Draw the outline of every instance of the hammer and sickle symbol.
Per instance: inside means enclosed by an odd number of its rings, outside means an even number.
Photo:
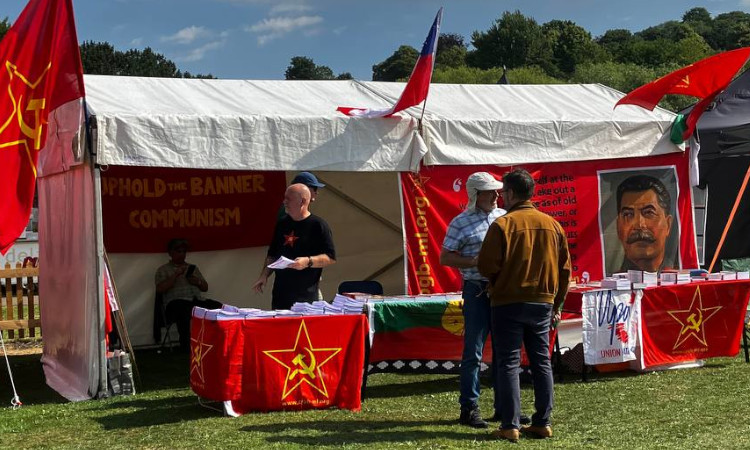
[[[690,330],[697,332],[700,331],[700,326],[702,323],[702,314],[699,310],[697,317],[695,313],[693,313],[688,316],[687,321],[691,325],[684,327],[682,335],[685,331]]]
[[[309,348],[305,348],[310,357],[310,363],[309,365],[304,362],[305,355],[300,353],[296,355],[292,362],[295,366],[299,366],[301,368],[295,370],[289,375],[288,379],[290,380],[295,377],[298,373],[305,374],[309,376],[314,379],[315,377],[314,371],[316,367],[316,359],[314,354]]]

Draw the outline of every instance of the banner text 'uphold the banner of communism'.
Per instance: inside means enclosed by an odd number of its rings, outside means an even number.
[[[446,229],[451,220],[465,208],[468,201],[465,186],[466,177],[475,172],[486,171],[500,179],[504,173],[518,167],[528,170],[536,181],[536,192],[532,200],[539,209],[557,219],[566,231],[571,253],[573,276],[579,278],[584,271],[588,271],[592,280],[601,279],[604,275],[622,271],[623,262],[623,246],[618,238],[616,223],[617,218],[616,193],[618,185],[631,176],[644,174],[659,179],[670,194],[671,231],[665,245],[666,267],[697,267],[697,257],[687,156],[682,152],[662,156],[580,162],[570,162],[501,167],[493,165],[473,166],[439,166],[423,167],[418,174],[401,174],[406,243],[408,291],[412,294],[461,291],[461,277],[457,270],[440,265],[439,258]]]
[[[284,172],[268,172],[130,167],[114,166],[102,172],[102,201],[105,247],[109,252],[138,253],[166,252],[166,242],[175,237],[188,239],[192,250],[202,251],[264,246],[270,242],[278,211],[282,204],[286,181]]]

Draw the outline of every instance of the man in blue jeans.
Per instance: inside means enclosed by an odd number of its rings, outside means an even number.
[[[490,305],[487,293],[487,279],[481,276],[477,269],[477,256],[488,227],[495,220],[506,212],[497,207],[498,191],[504,185],[487,172],[478,172],[469,176],[466,183],[468,198],[467,209],[455,217],[449,224],[440,257],[440,264],[460,269],[463,280],[464,349],[460,369],[460,392],[459,401],[461,408],[459,423],[477,428],[487,428],[489,424],[481,418],[478,402],[480,393],[479,366],[487,337],[490,331]],[[495,406],[496,410],[498,406],[497,400]]]
[[[500,394],[501,426],[491,434],[495,437],[516,442],[519,438],[519,431],[534,437],[551,437],[550,417],[554,398],[549,339],[551,319],[559,320],[559,312],[568,289],[570,274],[570,257],[565,232],[555,219],[537,210],[530,200],[533,196],[535,184],[530,174],[522,169],[517,169],[503,176],[504,187],[502,194],[507,213],[490,225],[478,256],[478,271],[489,280],[492,312],[493,348],[496,352],[495,375]],[[520,427],[520,387],[518,371],[522,345],[524,345],[531,365],[534,389],[535,409],[530,426]]]

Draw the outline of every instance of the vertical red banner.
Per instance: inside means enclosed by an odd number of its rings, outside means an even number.
[[[664,246],[664,266],[677,268],[698,267],[687,156],[681,153],[651,157],[567,163],[533,164],[511,167],[485,166],[439,166],[423,167],[418,174],[401,174],[405,228],[408,290],[409,294],[449,292],[461,290],[460,274],[456,270],[440,265],[439,258],[445,233],[450,220],[463,210],[468,200],[464,182],[473,172],[486,171],[500,179],[504,173],[517,167],[522,167],[530,172],[537,183],[535,196],[531,199],[539,209],[557,219],[566,231],[570,248],[574,277],[579,277],[585,271],[589,273],[591,281],[601,279],[604,275],[622,271],[626,265],[624,245],[618,234],[617,188],[634,175],[645,175],[660,180],[669,194],[669,211],[664,212],[671,217],[671,225]]]

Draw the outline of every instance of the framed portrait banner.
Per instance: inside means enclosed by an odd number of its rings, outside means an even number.
[[[440,265],[439,258],[445,233],[452,218],[465,209],[468,201],[465,185],[468,176],[476,172],[489,172],[500,180],[503,174],[516,168],[523,168],[530,172],[537,184],[532,201],[538,209],[554,217],[565,229],[570,248],[573,276],[579,278],[584,271],[589,272],[591,281],[600,279],[605,275],[641,265],[645,271],[651,268],[692,268],[698,266],[687,153],[673,153],[651,157],[575,162],[555,162],[514,166],[479,165],[475,166],[425,166],[417,173],[401,173],[401,180],[406,256],[406,276],[409,294],[450,292],[461,290],[461,277],[457,270]],[[505,207],[499,198],[499,207]]]

